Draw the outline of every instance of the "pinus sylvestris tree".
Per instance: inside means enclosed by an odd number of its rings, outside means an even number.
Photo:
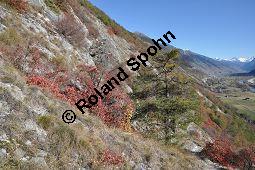
[[[139,101],[137,105],[137,113],[133,116],[132,120],[143,117],[147,117],[146,114],[151,115],[156,115],[157,125],[160,125],[164,133],[166,143],[170,140],[171,136],[171,130],[174,134],[176,124],[175,120],[177,115],[179,115],[187,111],[193,107],[194,103],[185,96],[183,98],[181,90],[176,90],[176,88],[180,88],[185,85],[188,81],[182,80],[182,76],[178,75],[175,70],[177,67],[177,62],[179,55],[179,50],[175,49],[167,53],[162,53],[152,58],[152,61],[150,61],[152,65],[150,68],[141,68],[141,76],[135,81],[135,85],[133,87],[134,92],[133,97]],[[181,91],[181,94],[176,94],[175,91]],[[187,93],[188,92],[183,92],[183,94]]]
[[[153,67],[157,69],[158,73],[157,76],[156,81],[162,82],[164,86],[164,94],[166,98],[169,97],[169,90],[170,90],[168,85],[170,80],[168,75],[175,69],[177,65],[176,66],[176,61],[179,57],[179,50],[175,49],[173,49],[173,50],[165,54],[160,54],[155,57],[152,58],[154,65],[153,63]]]

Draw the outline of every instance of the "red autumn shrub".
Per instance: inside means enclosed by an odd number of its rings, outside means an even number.
[[[78,101],[83,98],[87,99],[90,95],[95,94],[94,88],[97,88],[103,81],[108,80],[109,76],[103,75],[96,67],[92,66],[82,65],[77,66],[78,70],[72,76],[66,71],[57,70],[53,73],[48,73],[44,76],[38,75],[30,75],[27,79],[27,83],[31,85],[36,85],[43,89],[48,91],[58,98],[66,101],[73,105]],[[90,112],[101,118],[108,126],[112,126],[121,128],[127,131],[131,131],[131,125],[130,121],[134,107],[132,101],[126,93],[122,91],[122,89],[116,85],[115,87],[104,99],[98,98],[98,104],[89,109]],[[70,79],[76,80],[81,83],[82,89],[80,89],[73,84],[70,84]],[[38,62],[33,64],[40,66],[41,64],[39,59]]]
[[[126,93],[122,91],[121,87],[118,87],[118,85],[115,85],[115,87],[103,100],[99,98],[97,105],[91,108],[90,111],[101,118],[106,124],[112,126],[119,127],[125,130],[130,131],[131,129],[131,125],[130,121],[132,114],[134,105],[133,105],[132,101]],[[85,94],[87,99],[90,95],[95,93],[93,89],[98,87],[100,83],[105,83],[101,81],[103,80],[104,81],[108,80],[111,76],[107,74],[100,73],[100,71],[94,67],[89,67],[85,65],[80,65],[79,68],[80,68],[79,81],[85,80],[87,89],[86,94]],[[89,76],[85,74],[85,73],[89,73]]]
[[[6,46],[4,47],[3,48],[3,52],[8,59],[13,65],[13,66],[21,71],[24,71],[24,69],[26,70],[28,74],[35,74],[40,72],[41,73],[47,73],[49,69],[48,70],[50,62],[49,64],[45,58],[43,62],[42,56],[40,50],[36,47],[31,47],[31,45],[26,48],[21,45],[17,45],[13,47],[10,47],[12,48]],[[29,68],[30,69],[25,69],[25,67]]]
[[[16,9],[20,12],[23,12],[27,11],[28,7],[28,2],[24,0],[8,0],[8,4],[15,8]]]
[[[127,131],[131,131],[131,124],[130,119],[131,121],[132,114],[134,110],[134,105],[132,101],[128,95],[120,88],[122,87],[115,87],[115,89],[113,90],[106,96],[105,103],[106,104],[108,108],[108,112],[111,114],[114,119],[114,121],[113,123],[119,127]]]
[[[236,161],[238,160],[238,156],[232,151],[230,142],[226,140],[215,140],[215,142],[213,143],[208,143],[204,149],[203,151],[205,155],[215,162],[222,164],[220,165],[235,167],[237,163]]]
[[[201,155],[204,157],[206,157],[213,161],[218,163],[221,165],[231,168],[237,168],[252,167],[252,164],[255,164],[255,152],[254,148],[251,148],[242,150],[239,152],[238,153],[233,151],[231,143],[227,140],[225,139],[219,140],[221,139],[218,139],[213,142],[215,143],[207,143],[205,148],[202,150]]]
[[[102,159],[103,164],[110,165],[120,165],[124,163],[124,160],[122,156],[118,155],[114,152],[109,150],[110,149],[107,149],[103,152]]]
[[[253,169],[255,164],[255,148],[254,146],[252,147],[248,147],[250,148],[243,149],[240,151],[238,153],[240,160],[240,166],[241,164],[240,168],[247,169]]]
[[[53,95],[61,99],[66,100],[66,97],[62,94],[61,94],[58,84],[54,83],[50,80],[44,77],[40,76],[29,76],[27,79],[27,83],[30,85],[36,85],[44,89],[46,89],[50,91]]]

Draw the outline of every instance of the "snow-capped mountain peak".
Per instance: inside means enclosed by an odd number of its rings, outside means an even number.
[[[240,58],[235,57],[234,58],[228,59],[221,59],[217,58],[216,60],[221,61],[227,61],[236,62],[240,62],[244,63],[247,62],[251,62],[254,58],[255,60],[255,57],[248,57],[250,58],[244,57],[238,57]]]
[[[237,59],[238,61],[243,62],[249,62],[253,60],[253,58],[249,58],[241,57]]]

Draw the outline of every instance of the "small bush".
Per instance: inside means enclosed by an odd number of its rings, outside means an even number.
[[[113,27],[108,27],[107,32],[110,36],[111,34],[111,36],[115,34],[113,29],[111,28]]]
[[[92,24],[91,22],[90,24],[86,24],[86,28],[88,29],[89,35],[90,36],[94,38],[97,38],[99,36],[99,32],[98,31]]]
[[[109,150],[110,149],[108,149],[104,151],[103,154],[102,160],[103,164],[110,165],[119,165],[124,163],[124,158],[123,160],[122,156],[118,155],[114,152]]]
[[[9,59],[15,68],[19,70],[22,70],[24,65],[25,57],[25,52],[23,47],[19,45],[15,46],[17,47],[9,48],[8,51],[5,53],[6,57],[7,55]]]
[[[7,29],[6,31],[1,33],[0,36],[0,41],[4,42],[5,44],[10,46],[11,45],[16,45],[21,43],[22,42],[22,38],[20,34],[17,33],[16,29],[12,28]]]
[[[44,0],[45,4],[53,11],[58,14],[59,12],[60,14],[60,9],[59,8],[54,2],[54,0]]]
[[[210,113],[209,116],[213,122],[215,122],[218,126],[222,127],[223,123],[220,117],[214,114]]]
[[[66,60],[64,56],[57,56],[53,58],[52,57],[51,62],[56,65],[57,68],[66,68],[68,66],[66,62]]]
[[[24,12],[28,10],[28,2],[24,0],[9,0],[8,3],[9,5],[13,7],[20,12]]]
[[[89,140],[80,139],[78,143],[78,144],[81,149],[91,149],[92,146],[91,145],[89,141]]]
[[[52,117],[50,116],[45,116],[47,115],[43,116],[40,116],[37,120],[38,124],[42,126],[44,130],[45,128],[45,130],[49,129],[49,126],[50,128],[53,124]]]
[[[66,13],[63,18],[59,20],[56,24],[57,30],[60,34],[64,35],[69,41],[75,45],[79,46],[84,44],[84,38],[85,40],[83,27],[80,23],[76,22],[75,18],[72,16]]]

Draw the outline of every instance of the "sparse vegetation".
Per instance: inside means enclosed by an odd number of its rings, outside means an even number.
[[[85,38],[85,34],[83,26],[79,23],[77,23],[74,17],[68,14],[65,14],[63,18],[59,20],[56,24],[57,28],[57,31],[70,41],[72,43],[77,46],[83,45],[85,44],[84,40]]]
[[[27,1],[25,0],[1,0],[0,2],[4,2],[11,6],[11,7],[15,9],[19,12],[25,12],[27,11],[29,6]]]
[[[51,116],[43,115],[45,116],[40,116],[37,120],[38,124],[42,126],[43,128],[43,129],[47,130],[48,129],[52,126],[53,126],[53,122],[54,124],[53,119]]]
[[[110,18],[102,11],[93,5],[87,0],[81,0],[81,5],[85,6],[87,8],[99,19],[107,26],[108,26],[111,31],[110,32],[115,34],[125,39],[126,41],[134,44],[136,48],[142,51],[146,46],[145,43],[138,38],[137,37],[137,36],[132,33],[128,31],[118,24],[113,20]]]
[[[60,10],[59,7],[55,4],[54,0],[44,0],[45,4],[53,11],[58,14],[59,12],[60,14]]]
[[[210,112],[209,116],[213,122],[215,122],[218,126],[222,127],[223,125],[223,123],[219,115],[218,115],[211,113]]]
[[[61,69],[65,69],[69,66],[68,65],[66,61],[66,58],[63,56],[59,56],[61,55],[54,57],[51,59],[51,62],[55,65],[56,65],[57,68]]]
[[[0,34],[0,41],[1,41],[7,45],[10,46],[18,45],[18,44],[22,43],[22,38],[20,34],[15,30],[17,29],[12,28],[8,28],[7,30],[1,33]]]

